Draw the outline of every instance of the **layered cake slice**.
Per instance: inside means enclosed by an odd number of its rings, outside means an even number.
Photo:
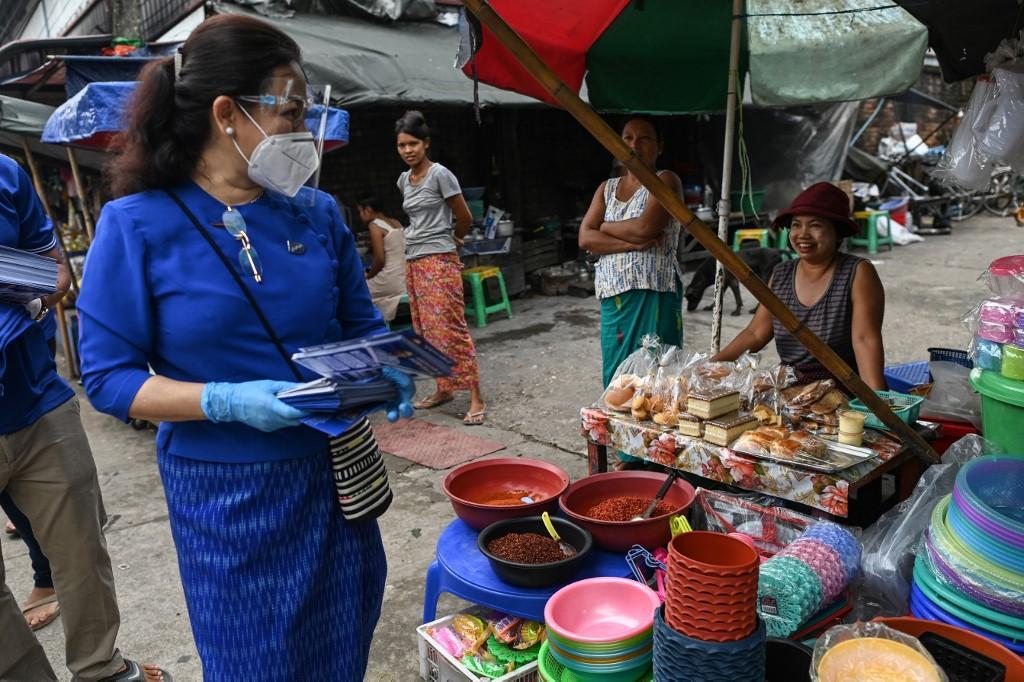
[[[692,414],[686,413],[680,413],[678,416],[678,430],[683,435],[698,438],[702,437],[704,428],[704,424],[702,420]]]
[[[687,412],[703,419],[714,419],[740,409],[740,396],[737,391],[724,389],[705,392],[694,392],[689,395],[687,405]]]
[[[751,415],[742,415],[729,420],[713,420],[705,422],[704,433],[704,440],[722,446],[727,446],[746,432],[759,427],[759,421]]]

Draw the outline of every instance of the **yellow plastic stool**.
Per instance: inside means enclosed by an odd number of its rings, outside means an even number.
[[[502,272],[498,266],[480,266],[462,270],[462,278],[469,283],[471,301],[467,301],[465,312],[467,319],[471,316],[475,319],[476,327],[485,327],[487,323],[487,315],[506,310],[509,320],[513,315]],[[484,280],[492,277],[497,278],[501,297],[500,301],[492,305],[487,305],[484,291]]]
[[[747,229],[740,229],[736,231],[733,238],[732,249],[735,251],[739,251],[744,241],[757,241],[762,248],[768,248],[771,244],[771,239],[770,230],[758,228],[749,228]]]
[[[851,246],[866,246],[870,255],[878,254],[878,245],[887,244],[891,252],[893,245],[891,225],[891,218],[888,211],[869,210],[854,212],[853,218],[863,230],[861,235],[847,238]],[[890,228],[886,236],[878,236],[877,221],[880,216],[886,216],[890,221]]]

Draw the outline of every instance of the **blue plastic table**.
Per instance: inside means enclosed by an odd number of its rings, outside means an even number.
[[[455,518],[441,534],[437,542],[436,557],[427,570],[423,609],[423,622],[427,623],[436,619],[436,603],[442,592],[451,594],[471,602],[513,615],[542,622],[545,603],[562,585],[545,588],[525,588],[510,585],[500,580],[493,571],[487,558],[479,550],[477,544],[477,532],[460,520]],[[595,577],[631,577],[631,572],[625,560],[625,554],[606,552],[594,549],[585,565],[572,581]]]

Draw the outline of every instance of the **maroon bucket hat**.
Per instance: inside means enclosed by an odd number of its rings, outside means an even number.
[[[840,238],[850,237],[859,232],[860,228],[850,215],[850,204],[848,196],[843,190],[828,182],[821,182],[808,187],[794,199],[790,207],[779,212],[773,223],[776,228],[787,225],[791,216],[802,215],[812,215],[827,219],[834,223]]]

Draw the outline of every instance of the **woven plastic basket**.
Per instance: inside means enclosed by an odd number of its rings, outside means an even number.
[[[920,412],[920,406],[924,399],[919,396],[909,395],[888,391],[876,391],[877,395],[884,400],[889,401],[892,412],[905,423],[910,424],[916,422]],[[871,411],[863,402],[858,399],[850,400],[850,408],[866,413],[865,426],[882,430],[890,430]]]
[[[823,589],[819,578],[812,568],[802,561],[793,557],[774,557],[761,566],[758,594],[758,608],[761,619],[765,624],[769,635],[775,637],[786,637],[793,633],[812,615],[821,608],[823,600]]]

